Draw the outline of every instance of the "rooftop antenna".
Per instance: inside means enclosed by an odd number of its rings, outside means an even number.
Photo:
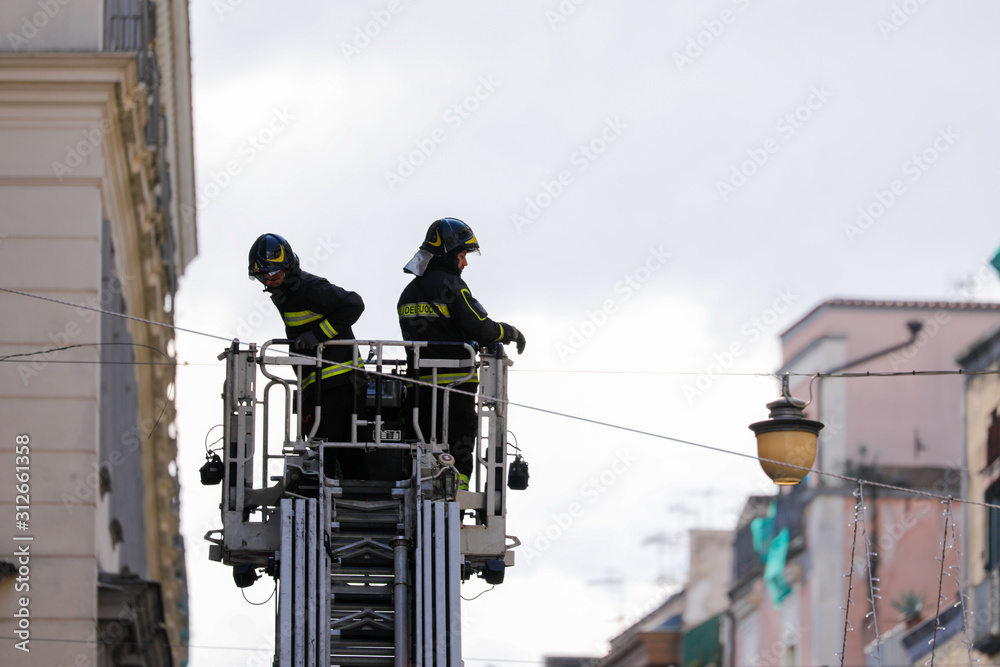
[[[624,623],[625,618],[624,611],[624,591],[625,581],[620,575],[610,573],[602,578],[590,580],[586,583],[590,586],[601,586],[611,588],[616,591],[617,605],[617,615],[615,618],[615,623],[620,625]]]

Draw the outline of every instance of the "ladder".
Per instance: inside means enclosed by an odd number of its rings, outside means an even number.
[[[417,423],[417,410],[390,399],[398,389],[399,377],[386,374],[385,348],[415,346],[410,363],[419,364],[419,342],[349,341],[356,353],[368,347],[366,367],[375,377],[375,398],[354,420],[351,443],[313,442],[304,434],[291,438],[291,411],[299,377],[323,360],[267,355],[271,340],[260,349],[235,343],[219,356],[227,361],[225,393],[222,529],[208,532],[210,558],[233,566],[237,585],[251,585],[259,568],[279,581],[274,665],[278,667],[461,666],[460,587],[474,573],[493,583],[502,583],[504,568],[513,564],[513,549],[519,543],[505,532],[506,420],[506,369],[509,363],[502,351],[478,356],[482,389],[477,408],[483,429],[476,450],[477,472],[474,491],[457,491],[457,479],[448,465],[447,445],[419,435],[409,440],[400,434],[398,415]],[[413,475],[398,481],[333,479],[322,475],[324,454],[337,447],[360,447],[404,453],[412,463]],[[267,438],[270,390],[283,388],[284,435],[280,452],[271,452]],[[270,381],[258,399],[255,367]],[[268,487],[266,474],[279,463],[284,472]],[[294,378],[276,374],[275,365],[294,370]],[[262,467],[259,481],[254,478],[254,465]],[[257,418],[257,406],[262,407],[263,425]]]

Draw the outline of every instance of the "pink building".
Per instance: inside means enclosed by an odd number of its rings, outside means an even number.
[[[806,416],[824,422],[815,466],[820,472],[775,498],[751,497],[735,535],[732,604],[723,633],[730,643],[725,655],[727,665],[838,665],[842,648],[846,665],[866,665],[866,644],[879,660],[884,636],[903,622],[933,624],[941,570],[944,566],[942,611],[957,595],[954,548],[948,548],[942,565],[942,539],[956,521],[955,534],[964,535],[961,507],[951,512],[939,500],[871,484],[877,483],[947,495],[961,495],[964,467],[963,378],[951,375],[825,377],[821,375],[904,373],[958,369],[957,355],[1000,323],[1000,304],[854,300],[831,300],[821,304],[781,335],[784,362],[781,372],[791,374],[792,396],[811,401]],[[855,522],[857,479],[865,479],[863,520]],[[869,574],[880,588],[873,607],[869,599]]]

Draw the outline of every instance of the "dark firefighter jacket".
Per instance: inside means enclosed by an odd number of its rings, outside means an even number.
[[[487,312],[473,296],[456,268],[445,267],[433,260],[424,274],[414,278],[404,289],[396,305],[403,339],[409,341],[447,342],[488,344],[511,342],[515,336],[513,328],[489,318]],[[469,352],[462,345],[429,345],[420,352],[421,358],[444,359],[469,359]],[[439,369],[438,384],[446,384],[468,374],[470,367],[464,369]],[[422,370],[419,379],[430,380],[430,370]],[[474,375],[470,382],[479,382]]]
[[[301,270],[297,275],[287,276],[282,285],[271,290],[271,299],[283,318],[287,338],[293,339],[311,330],[319,341],[333,340],[351,340],[355,338],[351,326],[357,321],[364,310],[364,302],[358,294],[335,285],[323,278]],[[324,386],[335,386],[348,382],[351,366],[329,364],[304,375],[301,388],[305,389],[316,381],[316,373],[320,371]],[[353,346],[345,345],[325,346],[323,355],[324,359],[350,365],[353,355]],[[315,356],[316,348],[310,349],[295,349],[298,353]]]

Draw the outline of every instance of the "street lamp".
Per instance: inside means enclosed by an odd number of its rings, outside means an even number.
[[[806,419],[803,410],[809,403],[790,396],[787,373],[782,380],[782,397],[767,404],[769,419],[749,425],[756,435],[760,464],[765,473],[778,485],[798,485],[815,462],[818,432],[825,426],[820,422]]]

